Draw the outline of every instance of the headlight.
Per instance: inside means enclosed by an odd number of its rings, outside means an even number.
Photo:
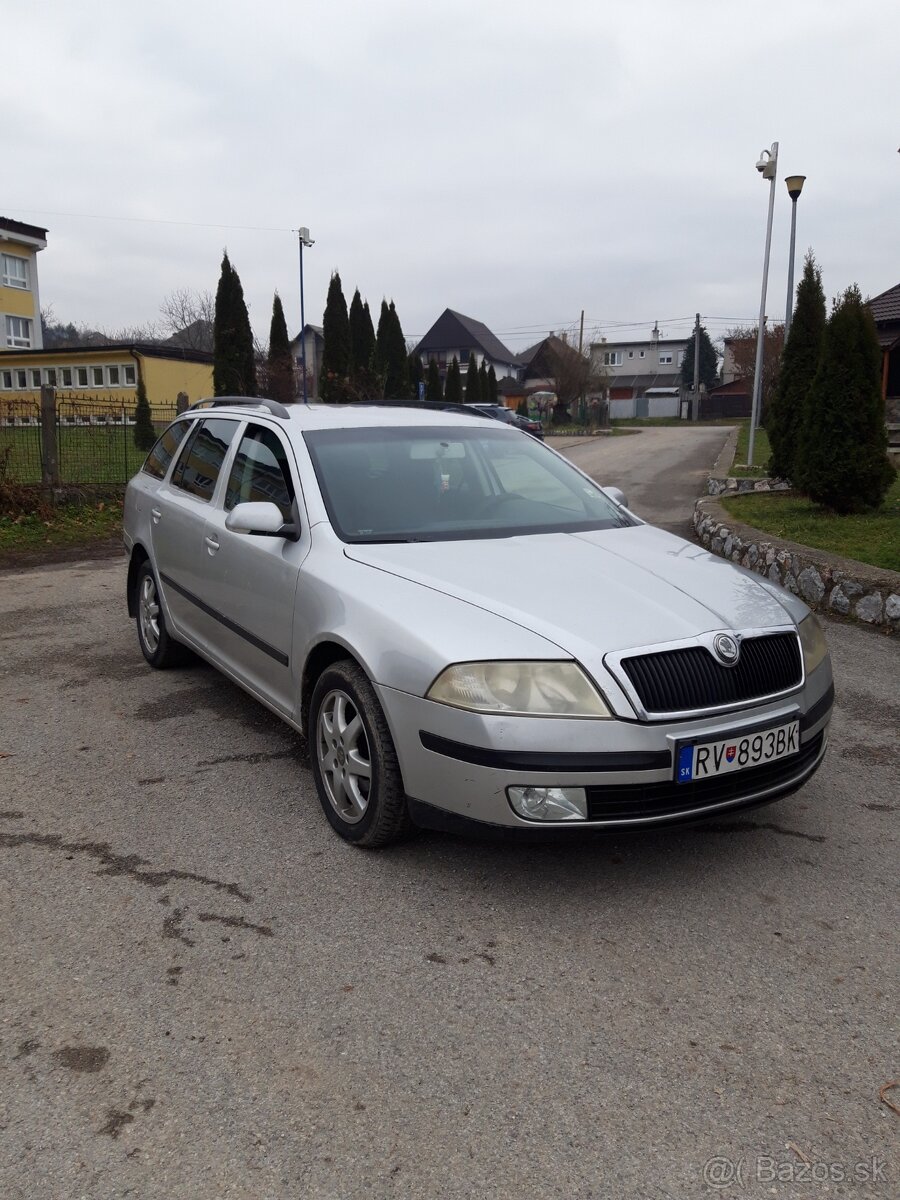
[[[444,670],[427,692],[427,699],[473,711],[490,713],[603,719],[613,716],[600,694],[580,667],[574,662],[499,661],[455,664]]]
[[[808,677],[821,663],[828,655],[828,648],[821,625],[816,616],[811,613],[802,620],[798,628],[804,662],[805,672]]]

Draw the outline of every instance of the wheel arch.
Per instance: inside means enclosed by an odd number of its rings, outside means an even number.
[[[136,543],[132,550],[131,556],[129,560],[126,589],[127,595],[127,607],[129,617],[133,618],[137,617],[137,582],[138,574],[143,563],[149,560],[149,556],[146,550],[140,543]]]
[[[352,661],[362,669],[371,681],[371,675],[363,661],[344,644],[332,639],[326,639],[317,643],[310,651],[304,664],[301,684],[300,727],[305,733],[308,726],[311,698],[317,682],[322,673],[335,662],[346,660]]]

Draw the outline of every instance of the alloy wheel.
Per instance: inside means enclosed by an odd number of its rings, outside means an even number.
[[[330,803],[341,819],[350,824],[357,824],[367,812],[372,783],[372,762],[368,739],[360,713],[351,697],[343,691],[336,689],[326,695],[319,709],[316,734],[316,751],[324,787]]]

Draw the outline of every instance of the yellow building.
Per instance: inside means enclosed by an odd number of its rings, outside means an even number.
[[[46,247],[46,229],[6,218],[0,217],[0,358],[3,352],[22,349],[42,348],[42,338],[37,263],[37,253]]]
[[[0,409],[9,416],[24,416],[38,409],[41,385],[57,388],[57,403],[97,412],[104,406],[112,412],[123,409],[133,411],[138,379],[143,379],[154,418],[165,420],[175,408],[179,393],[186,395],[188,404],[213,395],[213,355],[207,352],[153,344],[134,343],[25,350],[11,350],[0,357]]]

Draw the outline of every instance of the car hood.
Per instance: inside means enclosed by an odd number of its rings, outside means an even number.
[[[501,538],[398,544],[355,544],[344,547],[349,559],[391,573],[502,616],[546,638],[588,666],[598,666],[605,652],[686,639],[701,633],[726,628],[740,630],[781,626],[792,620],[788,607],[793,597],[781,601],[774,589],[755,576],[689,542],[649,525],[608,530]]]

